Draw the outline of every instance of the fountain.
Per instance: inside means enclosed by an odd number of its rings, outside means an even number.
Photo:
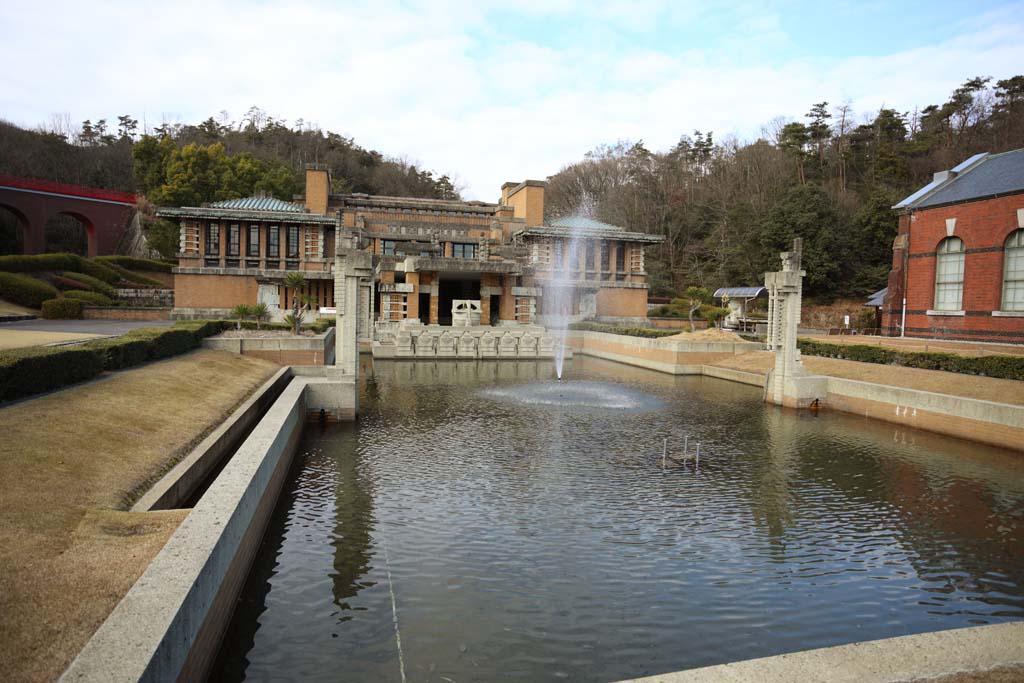
[[[549,315],[548,322],[557,341],[554,360],[557,379],[562,381],[568,326],[571,321],[576,279],[581,261],[579,252],[580,242],[580,233],[578,227],[569,227],[569,240],[565,243],[559,239],[555,240],[552,256],[552,285],[546,294],[549,298],[546,308],[555,312]],[[588,195],[584,195],[574,216],[592,220],[594,211],[594,201]]]

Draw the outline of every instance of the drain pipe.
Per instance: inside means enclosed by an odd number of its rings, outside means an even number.
[[[907,303],[905,295],[902,300],[901,328],[901,332],[900,337],[903,338],[905,337],[905,329],[906,317]]]

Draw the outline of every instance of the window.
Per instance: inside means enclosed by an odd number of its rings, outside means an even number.
[[[211,256],[219,256],[220,236],[219,224],[214,223],[210,223],[207,228],[206,237],[206,255]]]
[[[1003,289],[1001,310],[1006,311],[1024,312],[1024,229],[1018,229],[1009,235],[1004,245],[1005,252],[1003,278]]]
[[[476,259],[476,244],[467,244],[453,243],[452,247],[453,247],[452,253],[454,258],[472,259]]]
[[[280,238],[278,226],[269,226],[267,230],[267,258],[280,258]]]
[[[602,241],[600,249],[600,257],[599,270],[604,271],[608,271],[608,263],[609,245],[607,241]]]
[[[569,246],[570,268],[572,272],[578,271],[580,266],[580,251],[578,242],[574,242],[570,241]]]
[[[240,226],[237,224],[233,224],[229,226],[228,236],[227,255],[230,257],[238,257],[240,254]]]
[[[396,249],[397,243],[393,240],[381,240],[381,251],[382,255],[396,255]]]
[[[625,272],[625,259],[626,245],[622,242],[618,242],[616,250],[616,272]]]
[[[298,226],[289,226],[287,230],[287,253],[286,258],[291,259],[298,259],[300,250],[299,246],[300,230]]]
[[[561,239],[555,239],[553,246],[553,269],[560,270],[563,266],[563,243]]]
[[[940,243],[936,253],[936,272],[934,309],[942,311],[957,311],[962,310],[962,295],[964,275],[964,248],[963,241],[956,237],[950,237],[945,239]]]
[[[250,224],[248,231],[248,255],[255,258],[259,257],[260,247],[259,240],[260,242],[259,228],[258,224]]]
[[[585,265],[586,270],[590,271],[594,270],[594,262],[595,258],[594,247],[594,243],[588,240],[586,244],[586,248]]]

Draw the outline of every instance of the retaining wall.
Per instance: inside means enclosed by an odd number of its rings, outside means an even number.
[[[299,377],[291,381],[168,542],[62,676],[60,680],[89,682],[202,680],[211,665],[288,470],[309,411],[306,394],[310,379]]]
[[[821,397],[826,408],[857,414],[909,427],[917,428],[1024,452],[1024,406],[1013,405],[834,377],[826,377],[826,394]],[[572,332],[570,342],[579,353],[676,375],[688,374],[703,375],[760,387],[765,387],[766,378],[763,374],[709,365],[707,364],[732,355],[762,349],[759,343],[695,343],[633,337],[593,332]]]
[[[147,321],[170,320],[171,307],[156,308],[152,307],[109,307],[87,306],[83,308],[83,319],[118,320],[132,320]]]
[[[244,337],[234,338],[219,336],[205,338],[202,342],[202,347],[256,357],[283,365],[307,366],[312,365],[333,365],[335,356],[335,328],[329,328],[324,334],[313,336],[302,336]]]

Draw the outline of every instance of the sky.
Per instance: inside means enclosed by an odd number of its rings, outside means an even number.
[[[130,114],[151,128],[163,122],[197,123],[225,109],[236,122],[254,104],[291,126],[300,119],[355,139],[356,143],[455,177],[466,199],[497,200],[502,182],[547,178],[601,144],[642,140],[650,150],[665,150],[696,130],[753,141],[774,118],[801,119],[815,102],[850,103],[859,121],[884,106],[903,111],[944,102],[955,87],[975,76],[1010,77],[1024,72],[1024,2],[889,2],[832,0],[809,2],[729,2],[694,0],[517,0],[460,2],[449,0],[332,2],[312,0],[189,1],[159,2],[111,0],[98,3],[6,0],[0,6],[0,118],[28,127],[44,125],[56,114],[77,122]]]

